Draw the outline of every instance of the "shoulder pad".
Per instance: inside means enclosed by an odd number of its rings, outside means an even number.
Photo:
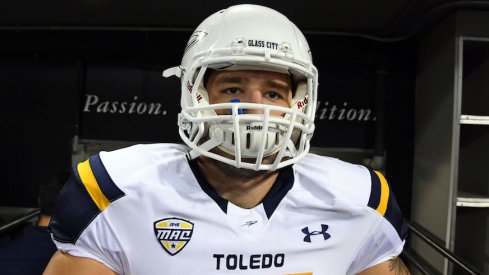
[[[57,205],[50,223],[50,228],[53,234],[53,238],[58,241],[63,242],[75,243],[80,235],[95,217],[110,205],[109,204],[125,195],[112,180],[105,168],[99,156],[100,155],[94,155],[84,162],[78,164],[74,169],[70,178],[63,187],[60,193]]]
[[[371,178],[371,190],[369,199],[368,206],[372,208],[389,221],[391,225],[395,228],[400,238],[404,240],[407,235],[407,226],[405,221],[402,215],[396,199],[394,194],[391,189],[387,181],[384,176],[380,172],[373,170],[369,169]]]

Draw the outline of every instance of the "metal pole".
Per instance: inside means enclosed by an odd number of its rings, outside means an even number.
[[[430,246],[440,253],[452,262],[459,266],[472,275],[482,275],[482,273],[460,258],[444,247],[440,245],[435,242],[430,238],[425,235],[430,233],[419,225],[408,224],[410,231],[414,233],[424,241]]]
[[[1,234],[12,228],[13,228],[33,218],[39,215],[41,210],[37,209],[28,213],[20,218],[13,221],[7,224],[0,227],[0,234]]]

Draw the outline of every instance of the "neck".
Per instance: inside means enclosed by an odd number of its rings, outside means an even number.
[[[254,207],[262,201],[273,185],[278,175],[278,171],[257,171],[246,169],[240,169],[206,157],[199,157],[198,162],[201,171],[204,177],[211,187],[223,198],[240,207],[249,209]]]
[[[41,214],[39,217],[39,219],[37,223],[37,226],[46,227],[48,226],[51,219],[51,217],[46,215]]]

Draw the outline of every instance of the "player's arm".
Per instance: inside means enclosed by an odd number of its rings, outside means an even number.
[[[52,258],[44,274],[110,274],[123,273],[117,253],[120,249],[106,231],[111,227],[103,220],[97,219],[112,202],[125,195],[112,180],[102,164],[100,157],[96,155],[74,167],[72,175],[63,187],[59,195],[57,205],[49,225],[53,240],[59,250]],[[99,227],[94,226],[98,220],[100,222]],[[107,249],[109,241],[111,249]]]
[[[43,275],[64,275],[68,274],[73,275],[90,275],[94,274],[101,275],[116,275],[116,273],[109,268],[103,264],[95,260],[87,258],[77,257],[64,253],[58,250],[53,256],[50,261]]]
[[[371,180],[371,192],[368,205],[383,217],[377,227],[357,255],[355,261],[361,263],[353,273],[361,275],[402,275],[410,273],[400,258],[393,256],[400,253],[407,235],[407,225],[403,218],[395,196],[385,178],[380,172],[370,170]],[[371,266],[372,263],[377,263],[380,261],[385,261],[378,264]]]
[[[407,275],[411,274],[405,265],[400,258],[396,257],[394,257],[394,258],[388,261],[379,264],[369,268],[357,274],[360,275]]]

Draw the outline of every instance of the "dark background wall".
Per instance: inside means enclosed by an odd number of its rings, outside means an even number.
[[[69,169],[71,163],[72,141],[75,134],[88,139],[137,141],[148,142],[178,142],[176,115],[179,109],[179,81],[175,79],[163,79],[160,74],[164,69],[179,64],[183,49],[191,32],[89,31],[32,31],[8,32],[1,46],[0,64],[1,106],[5,136],[2,173],[7,176],[1,185],[0,205],[19,206],[35,206],[37,185],[52,171]],[[395,189],[405,213],[409,213],[413,126],[414,54],[412,43],[382,43],[359,38],[336,37],[317,34],[307,34],[315,62],[320,72],[320,103],[317,120],[317,129],[312,146],[326,148],[346,148],[373,150],[380,145],[375,130],[383,124],[385,139],[381,140],[380,149],[387,152],[387,174]],[[121,113],[120,107],[115,113],[103,109],[115,102],[132,104],[160,102],[167,115],[158,115]],[[346,118],[346,111],[368,110],[372,111],[369,120],[359,119],[358,115]],[[97,97],[98,103],[88,106],[88,96]],[[379,95],[379,75],[384,78],[381,83],[384,87]],[[340,114],[342,107],[345,113],[342,120]],[[108,105],[99,106],[108,100]],[[376,117],[380,111],[382,118]]]
[[[164,69],[179,64],[184,46],[195,26],[211,13],[241,1],[214,1],[210,3],[198,1],[141,1],[77,0],[65,2],[25,0],[5,3],[0,10],[0,100],[2,148],[1,173],[5,176],[0,184],[0,205],[17,206],[36,206],[36,188],[51,171],[70,169],[71,164],[72,142],[75,135],[85,139],[118,140],[137,142],[178,142],[176,117],[179,107],[179,85],[177,79],[163,79],[160,75]],[[489,5],[483,1],[433,0],[420,1],[402,0],[372,0],[246,1],[272,7],[285,14],[303,30],[310,43],[315,63],[320,72],[320,102],[317,115],[317,129],[312,143],[315,148],[358,150],[386,156],[386,173],[396,193],[404,213],[409,216],[412,175],[414,88],[418,37],[442,19],[459,9],[488,9]],[[146,112],[135,113],[123,112],[120,108],[122,101],[140,108]],[[143,107],[156,103],[161,104],[161,114],[151,114]],[[358,119],[359,110],[371,110],[369,119]],[[350,113],[350,118],[339,118],[342,109],[345,114]],[[115,101],[119,108],[113,111],[109,108]]]

